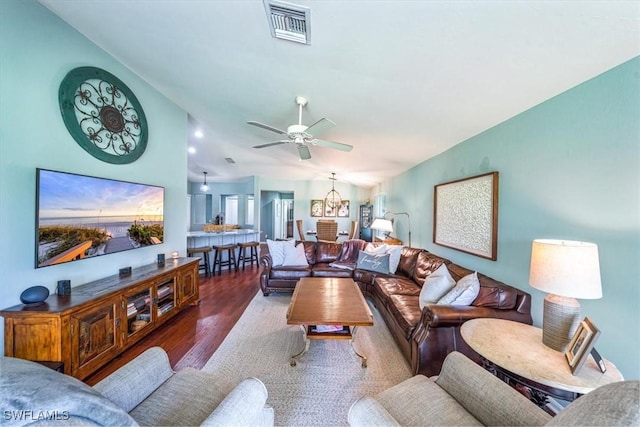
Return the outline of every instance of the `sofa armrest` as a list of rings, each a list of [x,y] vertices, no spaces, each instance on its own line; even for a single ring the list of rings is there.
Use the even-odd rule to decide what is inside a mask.
[[[459,326],[468,320],[479,318],[496,318],[510,320],[528,324],[531,324],[531,315],[527,313],[521,313],[515,309],[507,310],[483,307],[469,306],[433,305],[426,305],[423,310],[420,323],[425,326],[434,327],[444,327]]]
[[[262,415],[268,395],[265,385],[259,380],[255,378],[249,378],[244,380],[233,389],[202,424],[204,426],[235,426],[250,425],[254,426],[259,424],[261,420],[268,422]],[[273,420],[271,420],[270,425],[273,425]]]
[[[92,387],[125,411],[129,412],[144,400],[174,374],[166,353],[161,347],[152,347],[144,352],[128,363]]]
[[[268,271],[271,270],[272,266],[272,259],[269,253],[268,253],[261,255],[259,260],[260,264],[264,267],[264,269]]]
[[[393,417],[378,401],[371,397],[362,397],[353,403],[349,409],[348,418],[348,424],[352,427],[384,426],[401,426]]]
[[[264,296],[268,296],[270,292],[269,289],[269,281],[271,273],[272,265],[272,258],[268,252],[260,256],[259,261],[260,265],[262,266],[259,277],[261,289]]]
[[[533,426],[546,424],[552,417],[514,389],[459,352],[451,352],[445,360],[442,369],[435,382],[484,425]]]

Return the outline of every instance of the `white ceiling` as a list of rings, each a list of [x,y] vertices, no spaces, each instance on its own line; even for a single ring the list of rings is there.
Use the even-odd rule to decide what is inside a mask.
[[[48,8],[189,113],[193,127],[200,126],[206,136],[188,139],[198,152],[189,158],[189,180],[199,181],[206,170],[210,181],[232,181],[255,175],[281,179],[326,179],[335,171],[339,180],[370,186],[396,175],[453,146],[631,58],[640,55],[640,2],[634,1],[304,1],[291,2],[311,8],[311,46],[271,38],[263,1],[128,0],[39,0]],[[284,129],[298,121],[295,96],[304,95],[309,102],[302,115],[306,126],[325,116],[337,124],[320,138],[354,145],[350,153],[311,146],[312,159],[300,162],[294,143],[256,150],[251,146],[281,139],[277,134],[246,124],[249,119]],[[224,158],[231,157],[237,162],[229,165]]]

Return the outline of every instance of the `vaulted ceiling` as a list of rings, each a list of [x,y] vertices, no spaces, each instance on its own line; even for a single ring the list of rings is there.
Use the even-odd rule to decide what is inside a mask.
[[[341,180],[368,187],[407,170],[429,158],[615,66],[640,54],[640,3],[635,1],[355,1],[291,1],[310,10],[310,45],[272,38],[264,1],[118,0],[41,0],[39,1],[190,114],[189,144],[197,151],[189,156],[188,179],[198,182],[206,170],[210,181],[233,181],[256,175],[282,179],[326,179],[334,171]],[[300,162],[295,142],[256,150],[253,146],[283,139],[278,134],[245,123],[251,119],[283,130],[298,122],[297,95],[309,99],[302,113],[302,124],[309,125],[325,116],[337,124],[318,137],[353,145],[351,153],[310,145],[311,159]],[[192,135],[197,127],[205,134],[201,139]]]

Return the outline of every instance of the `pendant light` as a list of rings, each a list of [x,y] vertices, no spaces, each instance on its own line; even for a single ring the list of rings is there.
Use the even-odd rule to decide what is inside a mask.
[[[208,184],[207,183],[207,171],[203,172],[204,176],[204,181],[202,185],[200,186],[200,190],[203,192],[207,192],[209,189],[210,188]]]
[[[325,205],[331,209],[335,209],[339,207],[341,203],[341,197],[339,193],[335,190],[334,185],[336,179],[335,177],[335,173],[332,173],[332,177],[328,178],[332,180],[332,188],[327,194],[325,198]]]

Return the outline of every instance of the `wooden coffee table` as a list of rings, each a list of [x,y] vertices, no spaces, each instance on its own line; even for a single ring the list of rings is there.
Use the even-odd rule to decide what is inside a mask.
[[[296,285],[287,314],[287,325],[300,325],[305,335],[305,346],[303,350],[291,357],[290,366],[296,366],[296,359],[304,355],[308,351],[311,339],[348,339],[355,354],[361,359],[363,368],[367,367],[367,358],[357,352],[353,344],[358,326],[373,326],[373,316],[358,286],[351,278],[301,278]],[[338,331],[321,332],[316,325],[340,325],[344,328]]]

